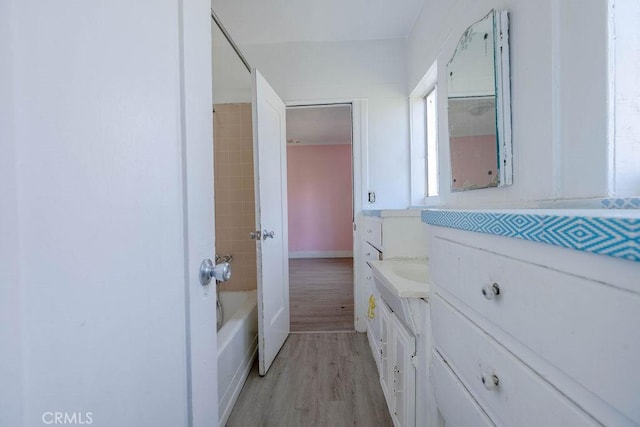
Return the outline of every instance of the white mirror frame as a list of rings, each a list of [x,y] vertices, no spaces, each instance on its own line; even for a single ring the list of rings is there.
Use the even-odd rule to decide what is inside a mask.
[[[498,13],[496,17],[495,40],[495,45],[499,50],[499,54],[495,62],[496,88],[496,115],[500,147],[499,146],[500,160],[501,164],[499,165],[500,177],[499,186],[513,185],[513,168],[511,116],[510,79],[509,28],[509,24],[508,11],[504,10]]]

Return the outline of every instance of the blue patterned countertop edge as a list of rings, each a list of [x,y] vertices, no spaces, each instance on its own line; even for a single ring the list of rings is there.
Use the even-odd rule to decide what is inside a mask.
[[[602,200],[601,203],[602,208],[609,209],[640,209],[640,197],[634,197],[630,198],[607,198]]]
[[[592,216],[553,214],[513,213],[429,209],[422,212],[422,222],[432,225],[515,238],[558,246],[582,251],[640,262],[640,218],[613,216]]]

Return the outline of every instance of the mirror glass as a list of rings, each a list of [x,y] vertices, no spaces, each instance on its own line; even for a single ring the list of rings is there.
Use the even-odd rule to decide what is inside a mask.
[[[492,10],[487,16],[470,26],[462,35],[447,68],[448,108],[449,137],[451,161],[451,191],[461,191],[509,185],[511,180],[506,168],[510,168],[510,147],[508,155],[503,148],[507,143],[504,133],[504,105],[502,77],[504,69],[500,44],[506,42],[496,21],[499,16]],[[504,160],[509,156],[508,165]]]

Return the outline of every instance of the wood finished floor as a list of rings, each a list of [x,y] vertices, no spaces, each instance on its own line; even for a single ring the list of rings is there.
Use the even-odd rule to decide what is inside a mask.
[[[353,258],[316,258],[312,259],[289,259],[290,316],[291,332],[340,331],[354,331]]]
[[[230,427],[270,426],[279,427],[325,427],[355,426],[382,427],[393,425],[386,405],[373,358],[365,334],[359,333],[307,333],[290,335],[270,369],[264,377],[259,377],[256,362],[247,380],[226,425]]]

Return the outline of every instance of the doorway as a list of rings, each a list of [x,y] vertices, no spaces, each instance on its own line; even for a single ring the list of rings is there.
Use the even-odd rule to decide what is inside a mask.
[[[349,102],[336,104],[291,106],[287,108],[287,176],[289,267],[291,332],[342,331],[354,331],[354,271],[353,256],[354,184],[352,107]]]

